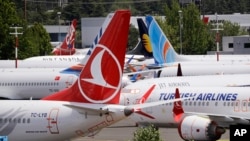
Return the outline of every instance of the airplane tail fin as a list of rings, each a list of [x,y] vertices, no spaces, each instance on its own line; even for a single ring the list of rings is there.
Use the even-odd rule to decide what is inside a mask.
[[[115,13],[113,18],[104,33],[99,42],[93,50],[85,66],[81,72],[78,79],[70,88],[63,90],[59,92],[46,97],[41,100],[54,100],[75,102],[96,103],[102,103],[117,104],[119,103],[121,86],[122,84],[122,79],[124,63],[126,49],[128,38],[129,27],[130,19],[130,10],[119,10],[115,12]]]
[[[137,21],[139,29],[139,32],[143,48],[142,46],[142,52],[146,59],[147,58],[152,58],[153,56],[152,48],[148,34],[148,29],[145,24],[144,21],[140,18],[138,18]]]
[[[71,24],[69,28],[68,32],[62,43],[52,51],[52,54],[57,55],[73,55],[75,52],[75,36],[77,21],[78,20],[74,19]]]
[[[82,62],[84,64],[86,64],[87,60],[89,59],[90,55],[91,54],[93,49],[99,41],[106,29],[112,19],[114,15],[114,13],[109,13],[106,18],[101,27],[94,40],[85,57]]]
[[[156,21],[152,16],[146,16],[146,22],[148,26],[148,33],[153,50],[153,54],[156,64],[160,65],[166,63],[172,63],[176,61],[178,57],[178,55],[175,51],[169,40],[167,38],[162,30]]]
[[[174,120],[177,122],[179,122],[181,119],[184,112],[182,105],[182,102],[180,101],[176,101],[175,103],[174,101],[173,112]],[[179,99],[180,97],[179,89],[177,88],[176,87],[175,98],[175,99]]]

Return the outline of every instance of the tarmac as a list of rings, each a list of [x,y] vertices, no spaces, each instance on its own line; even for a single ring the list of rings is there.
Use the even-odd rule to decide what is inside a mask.
[[[136,131],[138,127],[136,127],[134,122],[128,119],[124,120],[123,120],[109,127],[103,129],[97,134],[93,137],[85,137],[73,140],[76,141],[133,141],[133,135],[135,131]],[[160,137],[162,140],[163,141],[183,141],[183,140],[179,135],[177,128],[159,128],[160,133]],[[229,130],[227,130],[226,133],[224,133],[219,141],[229,141]]]

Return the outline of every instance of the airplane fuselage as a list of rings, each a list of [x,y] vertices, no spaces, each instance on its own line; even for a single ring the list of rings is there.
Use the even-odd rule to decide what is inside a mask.
[[[14,69],[13,72],[2,72],[0,75],[1,80],[0,81],[0,98],[5,99],[39,99],[46,96],[59,91],[63,89],[68,88],[77,80],[78,76],[74,74],[64,74],[57,71],[42,71],[44,72],[36,71],[25,71],[25,70],[17,72]]]
[[[229,127],[230,124],[240,123],[241,124],[250,124],[249,120],[250,118],[249,113],[250,115],[250,97],[248,93],[250,89],[250,87],[241,87],[237,88],[233,87],[225,87],[227,88],[219,87],[179,87],[181,98],[191,97],[192,98],[183,101],[182,104],[185,112],[187,112],[186,116],[194,115],[203,116],[208,118],[210,116],[211,120],[215,120],[218,125],[225,127]],[[176,127],[178,123],[174,120],[172,112],[173,108],[173,103],[166,104],[155,107],[145,109],[141,110],[153,117],[155,119],[149,118],[139,114],[135,114],[130,117],[132,119],[137,123],[143,125],[154,124],[160,127]],[[155,90],[151,95],[146,102],[160,101],[165,100],[169,100],[174,99],[175,88],[169,88],[164,91],[162,90]],[[143,94],[143,92],[140,94],[129,94],[123,95],[124,100],[122,104],[127,105],[138,103]]]
[[[42,141],[47,140],[45,141],[65,140],[78,137],[92,136],[96,134],[99,130],[112,124],[124,118],[125,117],[123,111],[118,112],[114,114],[114,113],[99,115],[100,114],[94,115],[87,111],[83,109],[79,109],[70,107],[71,104],[76,104],[81,105],[81,103],[76,103],[53,101],[40,101],[35,100],[25,101],[15,101],[15,103],[8,101],[3,101],[3,99],[0,103],[1,104],[0,119],[0,126],[1,124],[0,133],[1,136],[8,136],[8,140],[13,141],[39,141],[39,139]],[[95,107],[98,109],[104,109],[111,105],[99,104],[90,104],[84,103],[84,106]]]

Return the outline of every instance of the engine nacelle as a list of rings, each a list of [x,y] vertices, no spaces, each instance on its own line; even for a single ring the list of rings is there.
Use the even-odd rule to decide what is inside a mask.
[[[213,121],[207,118],[198,116],[186,116],[180,123],[178,129],[179,134],[183,140],[197,140],[207,141],[216,140],[220,139],[221,135],[226,132],[224,128],[219,126]]]

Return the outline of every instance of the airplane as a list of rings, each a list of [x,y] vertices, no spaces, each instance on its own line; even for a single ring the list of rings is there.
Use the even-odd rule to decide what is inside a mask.
[[[153,51],[154,58],[157,64],[171,63],[178,62],[180,63],[192,61],[199,62],[209,62],[207,61],[217,62],[216,60],[218,56],[216,55],[186,55],[178,54],[174,49],[170,42],[162,30],[159,26],[156,20],[151,16],[146,16],[146,21],[148,29],[148,34],[151,44]],[[250,56],[248,55],[219,55],[219,61],[223,61],[221,62],[227,61],[230,63],[233,61],[240,62],[244,61],[248,61],[250,60]]]
[[[146,126],[153,124],[157,127],[176,127],[181,138],[185,140],[200,140],[205,141],[218,140],[228,127],[233,124],[245,124],[249,125],[249,119],[250,105],[249,96],[250,84],[246,77],[250,75],[242,74],[243,75],[200,76],[180,77],[158,78],[147,80],[142,80],[127,86],[122,89],[120,104],[126,106],[132,104],[149,102],[170,100],[175,99],[176,93],[180,93],[180,98],[190,98],[180,103],[169,104],[165,104],[155,107],[146,108],[128,118],[135,122],[137,126]],[[154,90],[148,95],[145,94],[146,88],[154,87]],[[179,110],[181,105],[183,106],[183,110]],[[179,92],[175,92],[177,88]]]
[[[141,18],[138,18],[137,20],[140,33],[141,40],[143,41],[144,48],[148,48],[152,51],[153,55],[153,58],[145,59],[145,61],[143,61],[137,62],[132,64],[136,66],[141,66],[146,65],[148,69],[155,69],[155,70],[158,75],[158,77],[175,76],[178,71],[177,71],[180,65],[183,76],[200,75],[224,74],[240,74],[244,73],[245,74],[250,72],[249,61],[247,60],[242,61],[238,60],[226,61],[205,61],[192,60],[188,61],[176,61],[172,63],[166,63],[166,60],[171,60],[171,53],[170,52],[167,56],[166,54],[165,62],[163,57],[161,57],[164,52],[164,50],[158,47],[163,47],[159,45],[157,47],[156,44],[156,40],[161,37],[163,41],[165,39],[170,47],[171,48],[172,48],[171,44],[167,39],[163,32],[161,30],[155,19],[151,19],[152,27],[154,27],[152,32],[152,38],[157,37],[159,38],[153,40],[152,42],[155,42],[155,43],[151,45],[151,42],[148,32],[147,28],[144,22]],[[166,59],[169,57],[170,59]]]
[[[55,92],[57,92],[70,87],[77,80],[81,70],[82,70],[83,66],[79,66],[79,67],[72,66],[71,68],[66,68],[68,69],[62,68],[51,69],[47,68],[34,68],[28,69],[24,68],[14,69],[4,69],[0,70],[0,99],[11,100],[9,99],[16,100],[23,100],[30,99],[37,100],[49,95]],[[122,88],[131,83],[132,83],[127,74],[122,76],[122,81],[121,86]]]
[[[92,137],[102,129],[119,121],[126,118],[132,114],[145,108],[160,105],[166,103],[179,101],[183,99],[176,99],[174,100],[140,104],[125,106],[119,105],[119,100],[121,88],[121,78],[123,69],[125,52],[127,43],[127,39],[129,27],[130,14],[130,10],[117,10],[110,24],[107,28],[103,36],[94,49],[86,65],[81,72],[78,79],[71,87],[39,100],[1,100],[0,122],[1,126],[0,131],[0,136],[7,136],[9,140],[22,141],[41,141],[68,140],[88,136]],[[150,88],[147,93],[151,92]]]
[[[62,43],[55,47],[52,52],[53,55],[71,55],[75,53],[76,52],[75,45],[75,36],[77,21],[76,19],[73,19],[70,26],[67,34]]]

